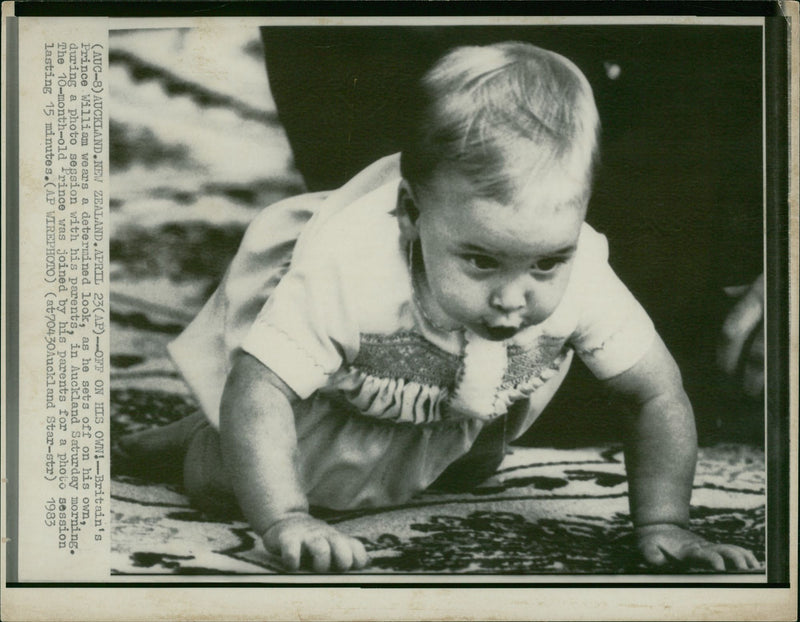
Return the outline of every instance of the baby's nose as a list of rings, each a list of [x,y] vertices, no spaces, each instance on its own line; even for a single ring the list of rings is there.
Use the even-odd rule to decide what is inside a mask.
[[[527,302],[524,289],[510,287],[494,293],[490,300],[490,305],[496,310],[506,314],[515,313],[523,310],[527,307]]]

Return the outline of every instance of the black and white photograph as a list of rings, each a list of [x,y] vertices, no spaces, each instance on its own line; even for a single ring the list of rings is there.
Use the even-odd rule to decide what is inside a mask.
[[[798,148],[797,3],[633,4],[606,3],[497,5],[457,3],[32,3],[3,4],[3,266],[2,399],[1,618],[10,620],[327,619],[693,619],[788,620],[796,618],[798,186],[792,155]]]
[[[112,527],[112,572],[122,574],[384,573],[496,575],[741,574],[763,579],[765,555],[764,369],[763,30],[759,25],[365,26],[214,27],[117,30],[110,33]]]

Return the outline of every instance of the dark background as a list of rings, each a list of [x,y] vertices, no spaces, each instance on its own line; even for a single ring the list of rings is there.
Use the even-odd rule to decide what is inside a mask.
[[[733,302],[722,293],[723,286],[749,284],[763,269],[762,31],[760,27],[649,25],[645,26],[611,26],[319,28],[262,28],[270,85],[298,167],[311,191],[338,187],[375,159],[399,149],[413,83],[444,51],[455,45],[525,40],[568,56],[583,70],[593,87],[603,126],[601,159],[587,221],[609,238],[612,266],[648,311],[681,368],[697,415],[701,442],[740,440],[763,442],[764,423],[763,400],[746,399],[735,381],[715,371],[714,352],[722,322]],[[575,363],[563,390],[523,441],[557,445],[606,440],[620,436],[618,407],[599,392],[581,363]],[[615,80],[608,69],[615,64],[621,70]]]

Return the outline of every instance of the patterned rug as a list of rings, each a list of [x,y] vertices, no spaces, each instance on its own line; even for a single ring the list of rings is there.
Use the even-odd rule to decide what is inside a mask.
[[[258,30],[221,29],[213,34],[185,29],[113,32],[111,37],[112,295],[112,437],[168,422],[197,410],[192,397],[168,358],[164,346],[181,331],[215,286],[237,246],[246,225],[261,207],[303,190],[269,92]],[[365,573],[613,574],[646,572],[635,554],[627,512],[626,484],[620,449],[612,446],[571,449],[513,448],[494,477],[467,492],[429,491],[405,505],[367,512],[317,513],[343,531],[362,539],[374,560]],[[239,516],[213,516],[192,508],[177,485],[149,482],[112,465],[112,566],[114,574],[236,575],[280,572],[280,568]],[[702,449],[695,484],[692,527],[708,539],[740,544],[764,558],[764,455],[757,449],[737,444]]]
[[[622,455],[618,448],[583,448],[571,450],[515,447],[506,458],[496,475],[467,492],[428,491],[404,505],[376,510],[346,512],[314,511],[317,515],[363,541],[373,560],[364,573],[583,574],[652,573],[639,562],[632,542]],[[114,471],[112,486],[112,566],[114,574],[251,574],[281,572],[281,566],[238,515],[212,515],[192,508],[176,484],[158,484]],[[754,551],[763,562],[764,540],[764,495],[763,456],[751,449],[732,445],[702,449],[695,483],[692,528],[707,539],[737,544]],[[188,401],[160,391],[127,389],[114,392],[114,433],[143,427],[140,422],[157,422],[192,408]]]

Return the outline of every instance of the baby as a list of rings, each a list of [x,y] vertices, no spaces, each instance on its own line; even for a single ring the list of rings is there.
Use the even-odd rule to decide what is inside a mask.
[[[357,570],[369,563],[362,542],[309,515],[309,506],[349,509],[400,504],[437,481],[473,473],[477,481],[500,463],[506,443],[526,432],[555,394],[576,353],[597,378],[635,407],[626,453],[631,513],[639,549],[653,566],[678,561],[720,570],[758,568],[754,555],[738,547],[710,543],[686,530],[697,447],[693,417],[676,365],[643,309],[610,269],[606,239],[585,223],[600,126],[591,88],[579,69],[562,56],[527,44],[510,42],[488,46],[454,48],[427,73],[412,100],[411,129],[401,155],[378,160],[337,191],[299,196],[267,208],[252,222],[222,283],[195,320],[169,349],[204,410],[167,427],[122,438],[121,449],[139,461],[162,460],[170,451],[181,455],[185,489],[195,502],[205,506],[237,502],[254,530],[291,571],[307,565],[317,572]]]

